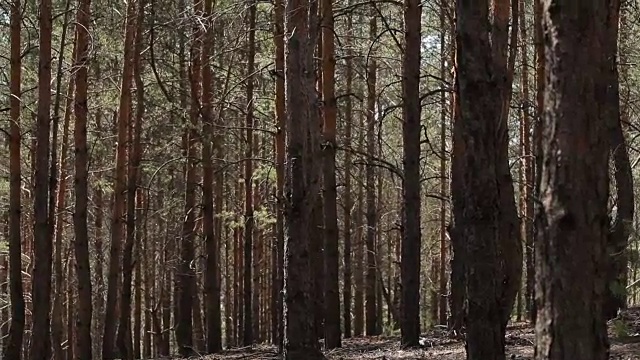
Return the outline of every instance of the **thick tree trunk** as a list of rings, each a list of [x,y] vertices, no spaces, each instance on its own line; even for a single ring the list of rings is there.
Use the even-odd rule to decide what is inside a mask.
[[[121,357],[126,360],[134,359],[134,353],[131,324],[132,306],[132,289],[135,266],[134,261],[134,253],[138,246],[136,236],[138,229],[136,210],[136,197],[140,172],[140,167],[142,147],[141,142],[142,120],[144,113],[144,86],[142,80],[141,58],[145,0],[137,0],[138,10],[136,15],[135,26],[133,73],[136,87],[136,111],[135,118],[129,129],[129,156],[127,186],[127,196],[126,237],[122,261],[122,289],[119,308],[120,316],[116,342]]]
[[[11,305],[11,318],[8,338],[6,341],[3,353],[5,358],[20,360],[23,341],[25,322],[25,304],[23,291],[22,270],[22,253],[21,214],[22,210],[21,195],[21,131],[20,127],[21,121],[21,81],[22,77],[21,36],[22,8],[20,0],[12,0],[11,7],[10,29],[11,33],[10,88],[11,95],[9,100],[10,108],[9,169],[9,210],[8,214],[9,220],[8,229],[9,235],[9,285]]]
[[[75,237],[74,246],[76,262],[78,305],[76,323],[76,336],[77,358],[82,359],[92,359],[92,339],[91,335],[92,325],[92,287],[90,263],[88,224],[88,158],[87,135],[88,95],[88,59],[90,48],[88,28],[89,30],[91,17],[90,0],[83,0],[79,5],[77,12],[77,46],[78,50],[76,64],[76,93],[74,102],[75,124],[74,138],[75,152],[75,196],[74,229]]]
[[[102,351],[103,360],[115,359],[115,340],[116,335],[118,294],[121,280],[121,263],[120,259],[122,250],[123,228],[125,209],[127,146],[127,136],[131,105],[131,85],[133,77],[135,22],[135,1],[130,1],[127,7],[125,26],[125,36],[123,70],[117,125],[116,172],[111,230],[111,241],[107,296],[105,314],[105,320]]]
[[[402,84],[403,110],[403,190],[402,195],[404,216],[401,255],[402,310],[401,325],[401,342],[403,346],[415,347],[419,345],[420,327],[420,274],[421,232],[420,163],[420,130],[421,124],[420,117],[421,113],[420,94],[421,20],[422,8],[419,0],[406,0],[404,11],[405,33],[405,48],[403,60],[403,80]],[[436,302],[433,306],[437,309]]]
[[[543,158],[540,211],[536,219],[539,231],[536,243],[536,302],[539,306],[536,324],[536,359],[577,359],[592,360],[608,358],[608,344],[606,327],[602,311],[605,282],[606,247],[609,227],[607,208],[609,185],[608,168],[611,118],[608,109],[602,106],[607,100],[609,82],[606,73],[611,61],[601,46],[607,42],[607,0],[595,0],[567,3],[555,0],[546,0],[542,19],[545,32],[546,77],[549,81],[545,90],[545,107],[542,120]]]
[[[221,315],[219,282],[217,277],[219,270],[219,245],[220,233],[215,233],[214,184],[214,175],[212,159],[212,141],[214,141],[213,114],[213,72],[210,61],[211,50],[214,39],[213,22],[211,18],[212,14],[213,0],[206,0],[205,5],[205,15],[208,20],[205,37],[202,48],[202,61],[203,67],[202,71],[203,135],[202,140],[203,176],[203,227],[206,255],[205,286],[206,339],[206,353],[217,353],[222,349],[221,336]]]
[[[287,0],[285,11],[286,45],[285,71],[287,112],[286,117],[287,145],[287,166],[285,174],[285,199],[284,213],[285,217],[284,292],[284,358],[288,360],[317,359],[324,358],[319,348],[315,334],[312,313],[314,301],[311,297],[312,281],[310,251],[311,211],[318,200],[319,188],[316,163],[319,154],[314,143],[308,141],[316,136],[317,123],[311,113],[316,111],[313,64],[313,47],[316,41],[308,19],[309,1],[303,0]]]
[[[41,0],[39,11],[39,54],[38,77],[38,101],[36,123],[36,136],[34,191],[34,262],[32,288],[33,320],[31,335],[35,341],[31,340],[30,356],[32,360],[43,359],[48,359],[50,355],[50,321],[52,277],[52,237],[48,214],[50,135],[51,75],[52,52],[51,48],[52,34],[52,5],[51,0]]]
[[[517,232],[517,215],[508,160],[507,106],[510,95],[510,64],[506,59],[507,27],[509,6],[503,2],[493,4],[493,32],[485,24],[489,18],[489,1],[457,2],[457,47],[459,115],[456,119],[454,127],[454,153],[452,167],[452,178],[453,210],[455,221],[452,237],[454,244],[463,249],[461,254],[465,270],[465,322],[467,333],[467,359],[504,359],[505,333],[506,327],[519,285],[521,261],[521,249]]]
[[[324,157],[323,169],[324,189],[324,230],[325,270],[324,279],[325,301],[325,325],[324,330],[325,348],[330,349],[341,346],[340,307],[339,278],[339,251],[337,210],[336,167],[336,129],[337,107],[335,93],[335,63],[333,5],[331,0],[323,0],[322,5],[322,86],[324,125],[323,123],[324,139],[323,147]]]

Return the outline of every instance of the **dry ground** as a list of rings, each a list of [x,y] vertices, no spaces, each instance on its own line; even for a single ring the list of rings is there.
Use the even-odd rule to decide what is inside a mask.
[[[370,337],[344,340],[343,348],[324,352],[328,360],[405,360],[430,359],[437,360],[465,360],[464,343],[450,339],[444,332],[434,330],[426,334],[423,341],[425,345],[422,349],[404,350],[399,347],[399,337]],[[620,319],[610,322],[609,327],[611,338],[611,359],[622,360],[640,360],[640,308],[634,308],[623,313]],[[509,327],[507,338],[507,359],[533,359],[533,351],[534,331],[528,324],[518,323]],[[259,345],[249,348],[235,349],[214,356],[200,357],[207,360],[221,359],[236,360],[264,360],[279,359],[274,347]]]

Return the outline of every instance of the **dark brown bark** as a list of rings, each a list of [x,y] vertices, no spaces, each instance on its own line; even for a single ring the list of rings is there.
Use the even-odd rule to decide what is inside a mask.
[[[9,285],[11,305],[11,318],[9,330],[9,336],[6,341],[3,353],[5,358],[20,360],[25,326],[25,304],[23,290],[22,272],[21,215],[22,210],[21,191],[21,131],[20,127],[21,119],[21,98],[22,94],[21,85],[22,74],[21,39],[21,20],[22,6],[20,0],[12,0],[11,5],[10,32],[11,32],[10,89],[11,94],[9,101],[10,107],[9,168],[9,176],[10,180],[9,189],[8,233],[9,239]]]
[[[335,77],[334,20],[332,0],[322,0],[322,89],[324,122],[323,126],[324,138],[323,148],[324,212],[324,230],[325,272],[324,276],[325,304],[325,324],[324,328],[325,348],[330,349],[341,346],[340,307],[339,278],[339,251],[337,211],[336,166],[336,129],[337,107],[335,93]]]
[[[351,316],[352,302],[352,222],[353,202],[351,193],[352,189],[352,151],[346,151],[344,157],[344,220],[344,242],[343,307],[344,338],[350,338],[352,335],[352,320]],[[347,50],[347,55],[345,61],[345,77],[346,87],[345,92],[349,95],[345,98],[344,117],[344,140],[345,144],[352,144],[353,103],[352,98],[353,84],[353,56],[351,51]],[[352,14],[347,14],[347,33],[350,34],[353,28]],[[345,39],[346,49],[351,49],[353,42],[353,37],[349,35]],[[351,0],[347,4],[351,5]]]
[[[414,347],[419,345],[420,327],[420,259],[421,247],[420,212],[421,206],[420,189],[421,185],[420,178],[420,118],[421,110],[419,84],[420,74],[421,20],[422,8],[419,0],[405,0],[404,16],[405,30],[405,49],[403,59],[403,80],[402,84],[403,112],[403,188],[402,204],[404,215],[401,257],[402,311],[401,322],[401,342],[403,346]]]
[[[489,18],[489,1],[470,2],[459,0],[457,6],[456,62],[458,66],[457,90],[459,110],[454,126],[454,155],[452,161],[452,190],[455,227],[451,233],[455,251],[458,246],[463,263],[465,282],[465,322],[467,333],[467,359],[504,359],[504,338],[506,327],[519,285],[520,245],[517,233],[517,215],[508,160],[507,104],[510,96],[509,65],[506,55],[508,11],[508,3],[494,3],[492,32],[486,24]]]
[[[378,321],[376,306],[376,255],[375,240],[377,225],[376,207],[375,176],[373,161],[375,154],[375,142],[376,106],[377,60],[370,56],[367,60],[367,107],[366,111],[367,117],[367,142],[367,164],[365,173],[366,201],[366,270],[365,293],[365,331],[367,335],[377,335]],[[369,37],[371,41],[375,41],[377,34],[377,20],[375,12],[369,22]]]
[[[31,359],[48,359],[51,351],[50,326],[50,321],[52,277],[52,237],[48,214],[50,137],[51,75],[52,52],[51,48],[52,34],[52,5],[51,0],[41,0],[39,11],[39,54],[38,77],[38,101],[36,123],[36,135],[34,193],[34,229],[34,265],[32,279],[32,297],[33,309],[32,338],[30,352]]]
[[[76,335],[77,359],[92,360],[92,304],[92,287],[90,263],[88,224],[88,161],[87,138],[88,92],[88,58],[90,50],[89,31],[91,15],[90,0],[85,0],[80,2],[77,12],[77,36],[76,85],[76,93],[74,103],[75,125],[74,134],[75,156],[75,194],[74,227],[75,238],[74,243],[76,272],[77,278],[78,305],[75,330]]]
[[[136,197],[140,172],[140,167],[142,147],[141,142],[142,120],[144,113],[144,88],[142,80],[141,57],[143,43],[142,39],[144,19],[145,0],[137,0],[138,8],[134,25],[136,30],[134,40],[133,73],[136,90],[136,109],[135,118],[129,128],[128,144],[129,148],[129,155],[126,200],[127,209],[126,222],[126,237],[123,250],[122,265],[122,287],[119,310],[120,316],[116,342],[121,358],[128,360],[134,358],[131,323],[132,309],[132,289],[135,266],[134,252],[137,247],[136,232],[137,234]]]
[[[546,66],[545,106],[542,119],[543,157],[540,210],[536,219],[539,231],[536,243],[536,303],[539,307],[536,324],[536,359],[608,359],[608,339],[602,309],[605,281],[606,248],[609,226],[607,207],[609,187],[608,165],[611,135],[609,131],[612,121],[608,108],[601,106],[607,102],[609,81],[606,72],[610,65],[607,52],[601,48],[607,39],[607,0],[596,0],[567,3],[555,0],[547,0],[543,9],[543,19]]]
[[[130,1],[127,7],[125,26],[125,38],[121,89],[117,121],[117,136],[115,177],[111,232],[111,242],[105,315],[102,354],[104,360],[115,359],[117,315],[118,296],[121,280],[121,258],[124,224],[126,183],[127,141],[128,128],[131,106],[131,87],[133,76],[135,21],[135,1]]]
[[[355,238],[354,261],[354,336],[362,336],[364,332],[364,242],[364,226],[363,222],[364,202],[364,188],[362,182],[358,180],[357,187],[357,200],[354,226],[356,230]],[[358,145],[358,152],[363,154],[364,148],[365,133],[364,129],[364,117],[361,112],[358,126],[361,130],[359,134]],[[358,179],[363,179],[365,171],[364,166],[360,166]]]
[[[282,351],[284,332],[283,326],[284,324],[282,311],[283,301],[282,289],[284,285],[283,281],[284,251],[284,227],[283,208],[284,202],[283,193],[284,189],[285,137],[286,133],[285,124],[285,81],[284,77],[285,65],[284,38],[284,4],[282,0],[275,0],[274,17],[275,70],[277,74],[275,87],[275,112],[277,128],[275,139],[276,174],[276,241],[274,262],[275,270],[273,274],[274,280],[272,288],[273,312],[272,321],[274,336],[274,341],[278,346],[279,350]]]
[[[64,56],[59,56],[56,73],[56,94],[53,107],[51,126],[51,153],[49,187],[49,223],[54,245],[54,275],[55,285],[51,317],[51,334],[53,351],[55,358],[63,358],[62,344],[63,340],[62,311],[62,290],[63,282],[61,250],[62,246],[62,233],[56,234],[57,228],[63,229],[59,225],[64,218],[63,214],[66,186],[66,167],[68,144],[69,120],[72,109],[75,73],[70,74],[65,104],[65,108],[60,159],[60,176],[58,176],[58,146],[59,118],[61,103],[62,84],[64,77],[63,72]],[[66,1],[65,12],[60,41],[59,54],[64,54],[66,45],[71,13],[70,9],[71,1]],[[76,61],[76,41],[74,41],[71,62]],[[62,199],[62,206],[57,206],[59,199]]]
[[[95,276],[94,306],[93,307],[94,313],[92,317],[94,328],[92,334],[94,334],[93,349],[93,353],[99,353],[101,343],[97,339],[102,334],[104,309],[104,279],[103,275],[104,263],[104,256],[98,256],[95,260],[94,272]],[[104,203],[104,190],[101,185],[94,186],[94,195],[93,199],[95,204],[94,211],[94,249],[97,254],[103,254],[103,241]],[[96,127],[98,132],[102,132],[102,113],[99,109],[95,114],[96,120]],[[103,177],[101,173],[96,173],[96,183],[100,184]],[[95,78],[100,79],[100,67],[96,65],[95,74]]]
[[[193,23],[193,41],[191,45],[190,54],[191,63],[189,67],[190,103],[188,120],[184,123],[183,138],[183,153],[185,158],[184,173],[184,217],[179,252],[180,259],[176,275],[175,312],[174,318],[175,326],[175,337],[180,355],[186,357],[194,354],[193,327],[194,298],[196,282],[194,270],[191,265],[195,258],[196,214],[197,214],[196,201],[197,178],[196,169],[197,164],[198,120],[200,116],[201,77],[201,27],[199,23]],[[203,9],[201,1],[194,1],[193,5],[196,14],[201,17]],[[182,86],[186,88],[186,78],[185,70],[182,70]],[[182,93],[186,97],[186,89]],[[183,100],[186,107],[186,99]]]
[[[247,104],[246,111],[245,126],[246,156],[244,164],[244,188],[245,192],[244,201],[244,244],[243,299],[244,313],[243,344],[247,346],[252,344],[253,340],[252,291],[258,289],[252,289],[252,256],[254,223],[253,210],[253,186],[252,182],[253,168],[253,132],[254,120],[253,116],[254,100],[254,86],[255,54],[256,48],[255,44],[256,6],[255,0],[248,0],[249,17],[248,22],[247,65],[246,97]]]
[[[316,109],[313,63],[313,47],[316,42],[308,16],[310,5],[308,0],[287,0],[285,10],[286,22],[285,46],[287,50],[285,60],[286,102],[287,109],[286,120],[287,141],[286,145],[287,163],[285,174],[285,232],[284,277],[285,281],[284,296],[284,358],[289,360],[316,359],[324,358],[319,348],[315,334],[312,313],[314,301],[311,297],[312,281],[310,251],[311,211],[318,200],[319,188],[316,165],[318,152],[312,141],[316,134],[317,124],[312,114]]]
[[[620,107],[618,60],[618,31],[620,15],[620,0],[609,1],[608,12],[608,22],[606,43],[608,64],[604,75],[608,84],[607,90],[606,115],[610,122],[611,152],[614,167],[616,210],[612,216],[612,224],[607,243],[608,258],[605,299],[603,307],[605,319],[611,319],[617,316],[618,310],[625,308],[627,301],[626,287],[627,281],[628,253],[627,249],[629,238],[631,234],[634,209],[633,176],[627,147],[622,127],[623,120]]]
[[[205,5],[205,15],[208,20],[202,50],[203,110],[202,108],[203,122],[202,152],[203,164],[203,227],[206,255],[205,290],[206,336],[206,353],[216,353],[222,349],[221,330],[220,284],[217,277],[219,270],[219,239],[221,234],[215,232],[215,226],[214,191],[213,187],[214,177],[212,158],[212,141],[214,141],[213,116],[213,72],[210,61],[211,49],[214,39],[213,22],[211,18],[212,14],[213,0],[206,0]]]

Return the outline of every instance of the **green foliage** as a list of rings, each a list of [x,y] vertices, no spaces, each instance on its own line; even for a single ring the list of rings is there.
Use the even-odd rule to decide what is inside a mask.
[[[623,338],[629,336],[630,330],[628,326],[622,319],[618,318],[617,318],[613,320],[613,332],[615,337],[619,338]]]

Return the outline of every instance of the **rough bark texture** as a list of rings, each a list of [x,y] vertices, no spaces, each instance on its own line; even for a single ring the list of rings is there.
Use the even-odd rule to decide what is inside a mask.
[[[367,91],[367,98],[366,119],[367,123],[366,132],[367,162],[365,174],[366,200],[366,263],[365,300],[365,329],[366,335],[378,335],[378,320],[376,305],[376,280],[377,276],[376,271],[376,253],[375,240],[377,227],[376,204],[376,191],[375,174],[373,160],[375,153],[375,142],[376,104],[377,94],[376,90],[377,76],[377,63],[375,58],[369,57],[367,60],[367,75],[366,79]],[[375,41],[377,34],[377,19],[374,11],[369,22],[369,37],[371,41]]]
[[[25,304],[23,291],[22,270],[21,217],[22,206],[21,201],[21,131],[20,127],[21,103],[21,71],[22,67],[21,56],[21,1],[13,0],[11,4],[11,16],[10,20],[11,40],[10,87],[11,94],[9,99],[11,120],[10,127],[9,154],[10,152],[9,169],[10,182],[9,187],[9,222],[8,226],[9,246],[9,285],[11,305],[11,318],[8,338],[5,343],[4,358],[20,360],[25,324]]]
[[[124,56],[121,89],[117,119],[117,136],[116,161],[113,209],[111,229],[111,243],[107,290],[107,294],[102,352],[103,360],[115,359],[115,347],[116,327],[118,318],[117,313],[118,294],[121,280],[121,257],[125,208],[127,145],[127,137],[131,103],[131,85],[133,77],[133,60],[135,28],[135,1],[128,3],[125,24],[125,33]]]
[[[323,164],[324,194],[324,226],[325,272],[324,276],[325,304],[325,324],[324,328],[325,348],[330,349],[341,346],[340,309],[339,276],[339,250],[337,213],[336,164],[336,129],[337,107],[335,93],[335,72],[334,25],[332,0],[322,0],[322,20],[323,24],[322,31],[322,87],[324,123]]]
[[[41,0],[40,4],[39,23],[39,54],[38,77],[38,100],[36,124],[35,174],[34,181],[34,229],[34,265],[32,279],[32,297],[33,309],[32,338],[30,352],[31,360],[48,359],[50,355],[50,322],[52,275],[52,251],[51,234],[48,214],[50,133],[51,75],[52,52],[51,48],[52,26],[52,5],[51,0]]]
[[[456,37],[458,73],[457,83],[458,89],[459,112],[454,125],[454,153],[452,167],[453,212],[455,220],[455,228],[452,235],[454,245],[461,249],[455,256],[462,255],[465,281],[465,323],[467,334],[467,349],[468,359],[504,359],[504,337],[507,323],[517,292],[520,276],[521,249],[517,232],[517,215],[508,158],[508,136],[506,123],[505,104],[508,100],[507,86],[509,75],[506,57],[506,28],[503,2],[493,4],[493,24],[489,23],[489,1],[475,1],[457,0],[457,33]],[[506,9],[508,22],[508,3]]]
[[[352,170],[352,151],[347,151],[344,156],[344,193],[343,197],[344,207],[344,249],[343,286],[343,313],[344,337],[348,338],[352,336],[352,321],[351,317],[352,301],[352,217],[353,208],[351,174]],[[347,96],[345,100],[344,117],[345,144],[352,144],[352,132],[353,110],[352,98],[353,66],[352,54],[349,50],[345,62],[345,83]],[[350,35],[353,27],[352,15],[350,13],[347,18],[347,31]],[[347,49],[350,49],[353,42],[352,36],[347,36],[345,41]],[[347,3],[351,6],[351,0]]]
[[[273,325],[274,341],[282,352],[283,340],[283,316],[282,312],[283,300],[282,291],[284,284],[283,280],[284,252],[284,218],[283,210],[284,200],[283,196],[284,186],[285,158],[285,137],[286,133],[285,126],[285,57],[284,34],[284,5],[283,0],[275,0],[274,19],[275,66],[276,70],[275,113],[277,126],[277,130],[275,139],[276,167],[276,245],[274,280],[272,294],[274,305]]]
[[[626,307],[627,297],[626,293],[628,256],[627,248],[632,229],[632,224],[634,213],[633,175],[627,147],[622,127],[622,115],[620,109],[618,58],[618,31],[620,15],[620,0],[609,1],[606,46],[608,63],[604,74],[607,84],[606,117],[610,122],[609,126],[611,154],[613,161],[615,185],[615,214],[612,214],[612,223],[608,239],[607,250],[608,256],[605,301],[603,307],[605,319],[611,319],[617,316],[618,310]]]
[[[76,324],[76,346],[78,359],[87,360],[92,358],[92,314],[93,310],[92,303],[92,287],[90,263],[88,224],[88,166],[87,131],[88,99],[88,59],[90,48],[88,28],[89,30],[91,15],[90,0],[85,0],[80,2],[77,12],[77,46],[78,50],[76,64],[77,71],[76,76],[76,93],[74,102],[75,124],[74,138],[75,150],[75,201],[74,222],[75,238],[74,245],[76,264],[78,302]]]
[[[144,88],[141,76],[141,59],[145,0],[137,0],[138,9],[135,22],[136,33],[134,40],[134,50],[133,73],[136,89],[136,110],[135,117],[129,127],[128,143],[129,153],[126,201],[126,237],[123,250],[122,265],[122,287],[119,310],[120,316],[116,339],[116,344],[121,358],[128,360],[134,358],[134,349],[131,325],[133,293],[132,286],[135,267],[134,260],[135,251],[139,245],[135,235],[138,230],[136,211],[136,196],[140,174],[140,167],[142,147],[141,142],[142,120],[144,113]]]
[[[317,128],[312,116],[316,103],[312,57],[315,38],[310,36],[310,25],[308,20],[309,0],[287,0],[286,5],[285,28],[286,49],[285,68],[286,93],[287,165],[285,176],[285,208],[284,307],[284,358],[288,360],[297,360],[323,358],[315,336],[312,312],[313,308],[313,301],[310,297],[312,285],[309,233],[312,222],[311,213],[319,194],[316,172],[316,155],[314,144],[308,142]]]
[[[543,137],[540,211],[537,215],[538,237],[536,243],[536,301],[538,305],[535,359],[567,359],[602,360],[608,358],[608,341],[605,323],[602,313],[602,303],[605,286],[604,268],[606,257],[606,245],[609,225],[607,207],[609,185],[608,172],[609,147],[610,141],[608,111],[602,105],[606,100],[608,82],[602,74],[609,64],[604,50],[607,15],[607,0],[595,0],[570,2],[546,0],[543,7],[543,18],[546,64],[545,106],[542,121],[542,133]]]
[[[203,127],[202,148],[203,170],[203,230],[205,241],[206,258],[205,287],[206,339],[206,353],[216,353],[222,349],[221,332],[221,321],[220,288],[218,279],[219,267],[219,244],[220,234],[215,232],[214,185],[214,172],[212,160],[212,143],[214,139],[213,116],[213,72],[210,61],[211,50],[214,38],[213,22],[211,18],[212,14],[213,0],[207,0],[205,4],[206,28],[205,38],[202,49],[202,61],[203,67],[202,71]]]
[[[244,207],[244,252],[243,289],[244,322],[243,333],[243,344],[247,346],[251,345],[253,341],[253,322],[258,320],[253,318],[252,305],[252,291],[257,291],[257,289],[252,289],[252,266],[254,221],[253,210],[253,186],[252,182],[253,168],[253,134],[254,118],[253,111],[254,107],[253,98],[254,94],[255,46],[256,4],[254,0],[249,0],[247,5],[249,11],[248,18],[247,69],[246,93],[247,99],[245,125],[245,143],[246,141],[244,168]]]
[[[421,207],[420,190],[421,186],[420,177],[420,117],[421,111],[419,87],[420,81],[420,74],[421,20],[422,8],[419,0],[405,0],[404,16],[405,28],[405,48],[403,60],[403,81],[402,85],[403,105],[403,163],[404,167],[403,190],[403,207],[404,215],[401,257],[402,310],[401,325],[401,343],[405,346],[418,346],[420,333],[420,266],[421,240],[420,217]]]

